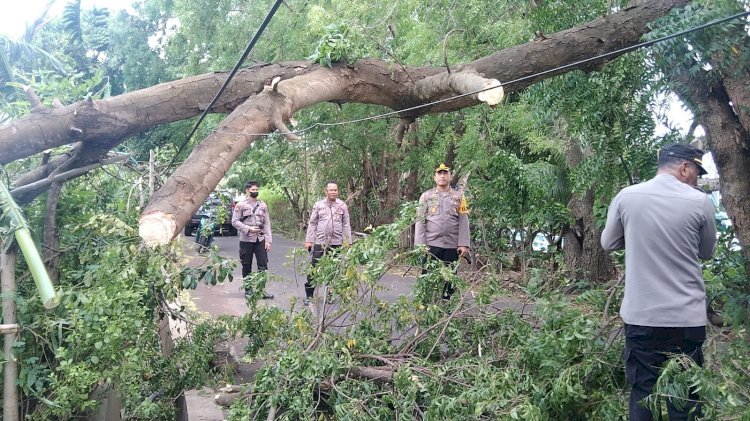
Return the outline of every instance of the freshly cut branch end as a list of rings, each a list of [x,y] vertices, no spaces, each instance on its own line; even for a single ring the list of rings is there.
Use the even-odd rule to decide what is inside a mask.
[[[504,90],[499,80],[487,78],[471,67],[462,71],[450,73],[446,72],[426,77],[415,84],[413,91],[413,95],[417,98],[424,101],[428,101],[437,97],[441,97],[458,94],[467,95],[475,92],[482,91],[471,95],[472,98],[492,106],[501,102],[504,96]]]
[[[152,247],[169,243],[172,239],[176,231],[176,222],[172,215],[161,212],[154,212],[142,216],[139,221],[139,235],[145,244]]]
[[[487,88],[496,87],[496,88],[487,90],[479,93],[478,95],[478,99],[483,102],[487,103],[489,105],[495,105],[501,102],[504,97],[504,90],[501,85],[499,81],[495,79],[491,79],[484,83],[483,88]]]

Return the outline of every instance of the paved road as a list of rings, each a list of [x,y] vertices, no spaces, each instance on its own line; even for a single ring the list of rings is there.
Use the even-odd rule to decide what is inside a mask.
[[[189,293],[198,310],[216,316],[223,315],[242,316],[248,311],[242,288],[241,277],[241,268],[238,260],[239,244],[236,236],[215,237],[214,243],[218,248],[221,256],[235,260],[237,264],[234,273],[234,281],[213,286],[200,283],[196,289]],[[289,310],[292,298],[297,297],[301,300],[304,296],[305,274],[295,268],[293,256],[294,249],[301,250],[302,244],[275,234],[272,248],[269,254],[269,271],[270,275],[266,290],[276,297],[272,300],[264,300],[260,302],[267,305],[275,305]],[[400,295],[408,295],[415,280],[413,277],[404,277],[388,274],[380,280],[385,290],[377,294],[379,298],[392,302]],[[198,256],[193,237],[185,237],[186,251],[191,256]],[[298,267],[302,259],[307,260],[309,256],[297,254]],[[201,257],[195,257],[191,263],[200,265]]]
[[[191,299],[198,310],[214,317],[224,315],[241,316],[248,312],[241,281],[241,268],[238,261],[239,245],[236,235],[229,237],[215,237],[214,242],[222,256],[237,261],[233,282],[226,282],[213,286],[200,283],[195,290],[189,291]],[[294,297],[303,298],[305,277],[301,271],[296,269],[292,256],[295,249],[300,250],[303,245],[276,234],[274,238],[274,243],[269,255],[269,280],[266,290],[276,296],[273,300],[262,300],[261,304],[278,306],[287,309],[291,308],[290,302]],[[206,389],[202,391],[186,391],[187,410],[190,420],[217,420],[226,419],[223,409],[216,404],[213,398],[214,391]],[[411,289],[415,281],[413,276],[400,276],[388,274],[379,280],[384,289],[376,294],[379,299],[393,303],[399,295],[411,295]],[[204,260],[197,252],[197,246],[194,242],[194,237],[181,237],[187,255],[192,256],[189,265],[200,265]],[[227,344],[230,354],[239,359],[246,343],[246,339],[235,339]],[[254,371],[241,364],[237,375],[241,383],[250,382]],[[525,311],[522,305],[511,298],[497,307],[498,311],[509,307]],[[298,254],[298,259],[309,259],[307,253]]]

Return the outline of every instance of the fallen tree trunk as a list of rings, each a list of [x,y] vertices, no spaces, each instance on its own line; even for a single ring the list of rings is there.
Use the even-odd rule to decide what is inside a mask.
[[[490,104],[496,103],[500,95],[470,95],[425,106],[430,103],[469,93],[476,87],[502,85],[505,94],[516,92],[544,79],[576,69],[587,71],[596,69],[619,54],[619,50],[638,43],[652,21],[674,8],[688,4],[690,0],[653,0],[531,42],[503,50],[448,71],[441,67],[402,67],[395,69],[386,62],[378,60],[362,60],[351,66],[339,64],[330,70],[310,63],[296,62],[258,66],[239,72],[220,101],[209,111],[230,113],[214,132],[198,146],[152,198],[144,211],[140,224],[140,232],[146,242],[156,244],[168,242],[179,233],[191,215],[225,175],[231,165],[256,138],[275,130],[294,138],[285,125],[294,112],[321,102],[377,104],[397,110],[400,118],[412,119],[426,114],[453,111],[478,104],[483,100]],[[112,145],[157,125],[193,117],[205,109],[227,75],[214,73],[171,82],[101,101],[86,101],[54,109],[38,109],[30,115],[0,128],[0,164],[23,158],[53,147],[78,142],[91,146],[104,143]],[[612,56],[581,63],[581,61],[614,52]]]
[[[440,77],[447,72],[439,68],[408,68],[393,70],[383,61],[363,60],[350,67],[340,65],[331,69],[319,69],[278,83],[252,98],[232,112],[208,138],[201,143],[152,198],[142,214],[139,233],[147,244],[163,244],[175,237],[194,212],[226,173],[231,165],[252,142],[264,133],[278,129],[283,133],[286,127],[278,123],[287,121],[296,111],[321,102],[355,102],[383,105],[396,110],[409,110],[399,113],[400,118],[412,119],[428,113],[452,111],[478,104],[479,98],[474,95],[418,109],[409,108],[459,94],[465,94],[467,89],[484,84],[495,86],[493,80],[506,81],[527,77],[555,67],[620,49],[637,42],[645,31],[647,23],[685,1],[653,1],[554,35],[542,40],[507,49],[458,68],[452,72],[469,74],[463,83],[455,83],[457,77]],[[601,59],[540,75],[515,83],[502,85],[505,93],[518,91],[540,80],[574,69],[592,70],[607,61]],[[497,97],[490,96],[487,100],[494,101]]]

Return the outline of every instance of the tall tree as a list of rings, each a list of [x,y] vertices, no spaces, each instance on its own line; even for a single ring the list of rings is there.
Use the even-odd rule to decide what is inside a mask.
[[[720,27],[710,28],[702,32],[691,34],[679,42],[671,42],[658,47],[655,62],[670,83],[671,87],[694,114],[696,120],[705,130],[705,145],[712,153],[720,175],[720,187],[723,201],[734,224],[736,234],[743,245],[750,245],[750,205],[746,199],[750,193],[750,126],[750,43],[746,28],[746,20],[735,20]],[[750,4],[746,1],[721,0],[715,2],[699,1],[682,10],[674,12],[660,20],[660,29],[654,36],[673,30],[676,26],[688,25],[745,11]],[[750,247],[743,247],[747,270],[750,270]]]

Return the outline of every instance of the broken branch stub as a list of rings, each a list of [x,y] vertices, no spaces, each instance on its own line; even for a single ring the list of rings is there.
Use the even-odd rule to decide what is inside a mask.
[[[486,89],[478,94],[478,99],[483,102],[487,103],[489,105],[495,105],[501,102],[504,97],[504,90],[499,81],[495,79],[493,79],[486,82],[482,88],[482,89]],[[493,88],[489,89],[486,88]]]
[[[504,98],[504,90],[498,80],[486,78],[470,68],[459,72],[450,73],[446,72],[439,74],[427,77],[416,83],[413,90],[414,95],[418,98],[426,100],[437,97],[444,96],[469,94],[473,92],[481,91],[471,96],[482,102],[492,105],[498,104]]]

